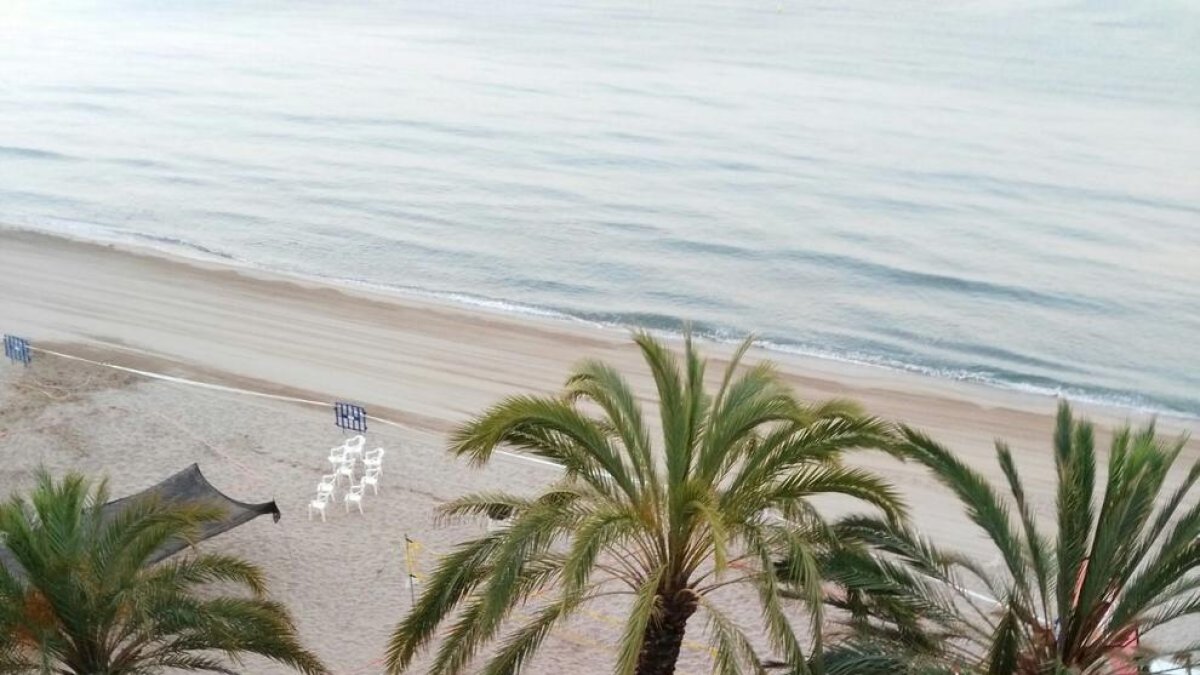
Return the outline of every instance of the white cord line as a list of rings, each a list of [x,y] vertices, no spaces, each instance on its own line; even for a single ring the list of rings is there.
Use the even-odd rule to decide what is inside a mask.
[[[194,386],[201,388],[229,393],[236,393],[282,401],[325,406],[330,404],[317,401],[253,391],[210,383],[197,381],[164,374],[141,370],[118,365],[107,362],[100,362],[85,358],[31,346],[30,350],[70,360],[87,363],[133,374],[152,379]]]
[[[42,348],[30,346],[31,351],[138,375],[147,378],[227,393],[238,394],[285,402],[324,407],[331,407],[332,403],[295,397],[273,394],[195,380],[122,366],[107,362],[93,360]],[[510,458],[554,468],[561,468],[558,464],[546,460],[499,450],[495,453]],[[367,415],[368,419],[394,428],[411,429],[408,425],[371,415]]]
[[[1003,604],[995,599],[980,593],[963,588],[952,584],[948,584],[957,590],[966,594],[974,598],[996,606],[1000,606]]]

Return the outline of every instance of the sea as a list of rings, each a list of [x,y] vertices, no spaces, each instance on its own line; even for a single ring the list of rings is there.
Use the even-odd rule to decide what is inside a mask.
[[[0,224],[102,241],[120,241],[292,274],[389,289],[506,311],[731,340],[753,333],[771,349],[1184,416],[1200,416],[1200,3],[1187,0],[71,0],[0,0]]]

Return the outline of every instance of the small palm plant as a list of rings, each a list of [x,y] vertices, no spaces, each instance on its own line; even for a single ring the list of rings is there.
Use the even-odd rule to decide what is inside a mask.
[[[0,565],[0,672],[78,675],[140,675],[168,670],[203,671],[236,674],[245,670],[233,667],[241,654],[258,654],[310,675],[327,672],[316,657],[301,647],[288,614],[282,606],[267,599],[263,573],[246,561],[219,554],[195,554],[148,566],[147,560],[170,541],[191,540],[203,524],[222,518],[220,509],[166,504],[150,497],[130,504],[114,516],[99,508],[109,499],[104,481],[93,488],[83,476],[71,473],[58,482],[42,471],[28,500],[17,495],[0,506],[0,534],[19,570]],[[205,588],[216,582],[226,591],[239,586],[249,594],[230,595]]]
[[[510,513],[511,526],[465,543],[441,560],[413,609],[394,632],[386,661],[391,674],[406,670],[446,623],[447,629],[429,671],[436,675],[462,673],[485,644],[498,640],[517,609],[528,604],[533,618],[516,628],[496,647],[481,672],[497,675],[519,672],[551,631],[598,597],[626,594],[631,604],[616,651],[615,673],[672,674],[691,617],[698,612],[705,617],[718,673],[762,672],[750,638],[709,597],[716,588],[740,583],[756,592],[771,645],[799,672],[807,672],[803,649],[786,614],[771,571],[775,552],[789,553],[815,607],[820,607],[820,585],[815,576],[816,547],[827,529],[808,500],[815,495],[838,493],[869,502],[894,519],[902,510],[891,486],[869,473],[842,465],[838,459],[846,449],[883,447],[891,440],[889,427],[843,403],[803,406],[767,363],[738,372],[748,341],[735,353],[714,396],[704,392],[705,363],[687,339],[682,366],[662,343],[642,333],[634,337],[658,390],[661,444],[654,444],[643,411],[628,382],[608,364],[587,360],[572,373],[560,397],[510,397],[456,432],[450,450],[480,466],[501,446],[508,446],[561,465],[564,477],[535,499],[496,492],[463,497],[443,507],[446,516]]]
[[[1200,477],[1200,460],[1194,462],[1178,487],[1167,489],[1171,469],[1185,445],[1184,439],[1162,442],[1151,425],[1135,433],[1127,428],[1113,434],[1104,493],[1097,495],[1097,463],[1092,425],[1075,420],[1066,403],[1059,407],[1054,443],[1057,472],[1057,528],[1052,535],[1039,528],[1009,448],[998,443],[997,456],[1007,484],[1007,497],[937,443],[914,430],[903,430],[902,452],[926,465],[959,498],[971,520],[985,533],[1004,563],[1000,575],[961,554],[945,552],[906,527],[869,518],[852,518],[840,524],[841,542],[858,541],[823,560],[824,568],[839,587],[831,602],[848,611],[855,637],[831,652],[829,672],[862,673],[972,672],[1002,674],[1133,672],[1152,657],[1140,644],[1141,637],[1200,609],[1200,504],[1191,491]],[[995,602],[966,589],[985,589]]]

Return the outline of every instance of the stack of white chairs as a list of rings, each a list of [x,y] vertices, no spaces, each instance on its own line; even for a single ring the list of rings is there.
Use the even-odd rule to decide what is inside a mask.
[[[366,438],[360,434],[349,439],[341,445],[331,449],[327,458],[334,473],[323,475],[317,487],[317,498],[309,504],[309,517],[311,521],[314,511],[319,512],[324,523],[326,516],[326,506],[336,499],[336,492],[343,476],[347,479],[348,487],[341,499],[348,513],[352,503],[363,514],[363,498],[366,486],[370,485],[374,494],[378,494],[379,478],[382,473],[382,465],[384,450],[380,448],[364,453]],[[360,461],[362,465],[362,472],[360,477],[358,467]]]

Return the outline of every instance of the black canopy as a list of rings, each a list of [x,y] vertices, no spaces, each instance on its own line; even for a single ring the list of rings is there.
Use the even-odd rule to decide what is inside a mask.
[[[196,540],[201,541],[225,532],[262,515],[271,514],[277,523],[281,513],[274,501],[257,504],[249,504],[232,499],[212,486],[201,473],[198,464],[192,465],[155,485],[135,494],[108,502],[102,508],[106,516],[116,515],[129,504],[139,499],[154,496],[164,503],[199,504],[222,507],[226,516],[220,520],[206,523],[201,527]],[[188,547],[189,543],[179,540],[173,540],[152,555],[149,562],[158,562]],[[0,563],[11,572],[18,572],[20,567],[6,547],[0,542]]]

